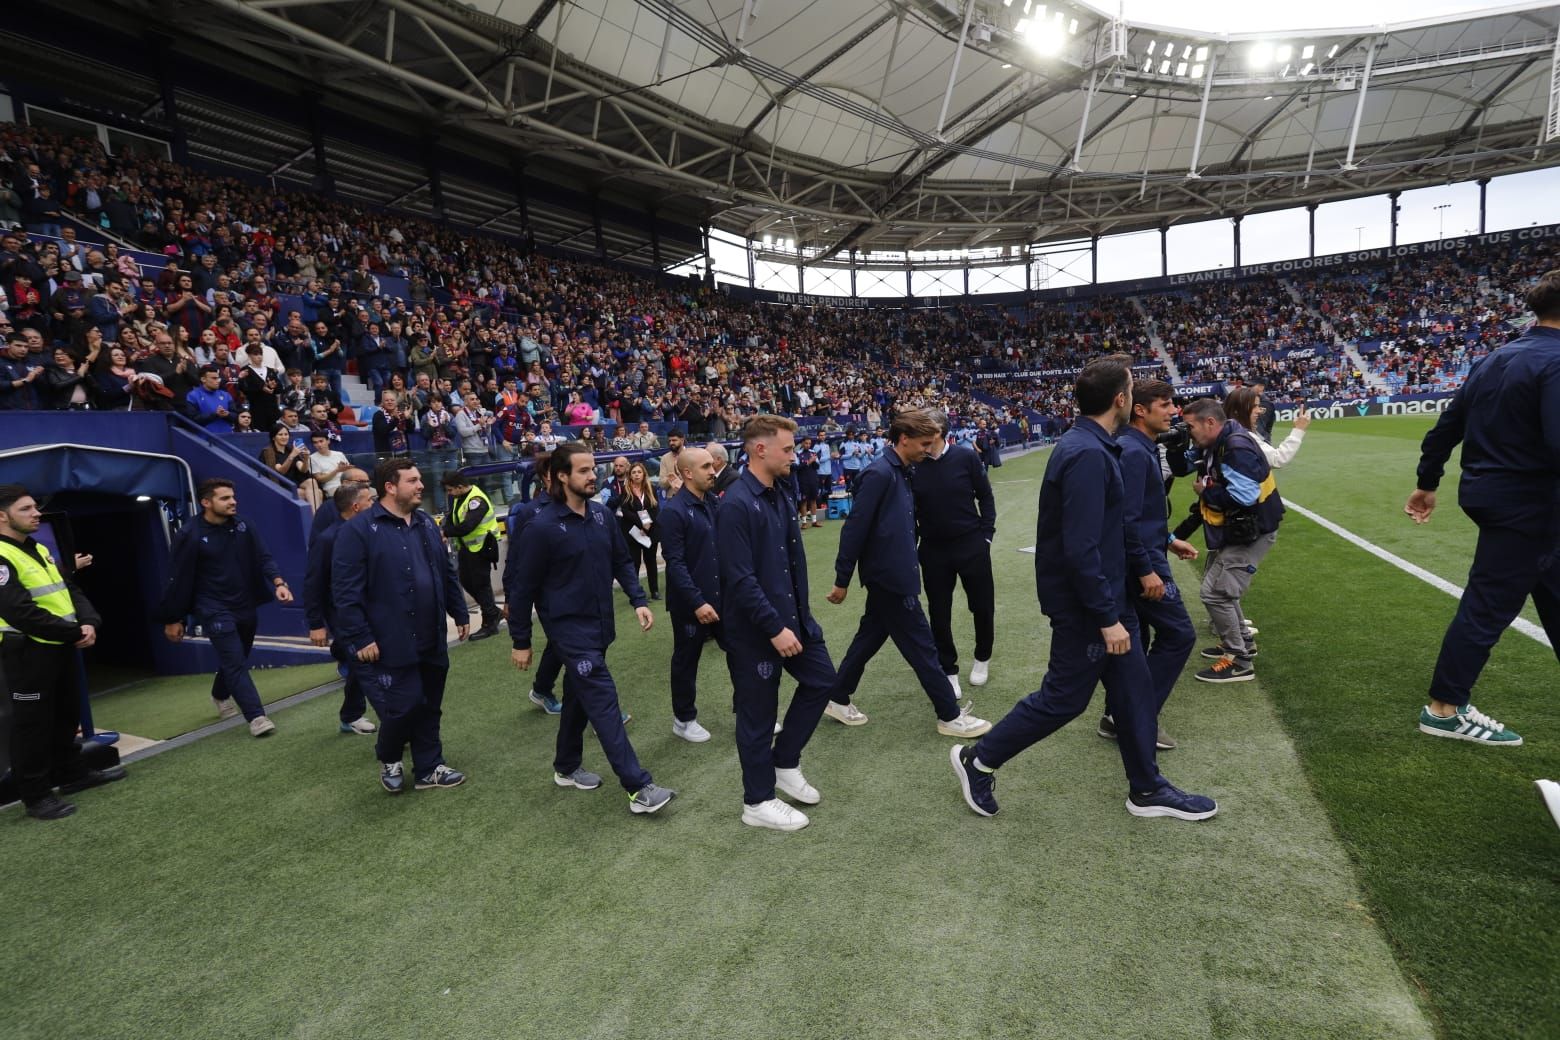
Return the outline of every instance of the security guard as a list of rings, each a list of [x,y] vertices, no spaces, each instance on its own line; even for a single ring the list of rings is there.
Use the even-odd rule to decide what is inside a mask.
[[[674,716],[673,734],[694,744],[709,741],[710,733],[697,721],[696,690],[698,666],[706,640],[720,640],[720,598],[718,558],[714,532],[717,503],[715,460],[709,449],[685,447],[677,459],[683,486],[660,510],[662,549],[666,561],[668,610],[673,628],[674,645],[669,672]],[[736,474],[730,466],[722,472]]]
[[[197,495],[203,513],[183,526],[175,537],[169,562],[170,580],[159,610],[166,638],[177,644],[185,635],[184,619],[193,613],[202,623],[219,662],[211,694],[219,718],[228,719],[242,712],[254,737],[263,737],[275,732],[248,671],[247,660],[257,630],[256,607],[272,600],[290,604],[293,595],[254,527],[238,517],[233,481],[211,477],[200,484]]]
[[[716,512],[716,540],[720,576],[723,630],[736,710],[736,739],[743,780],[743,824],[791,832],[809,825],[808,817],[776,797],[777,790],[806,805],[818,804],[822,797],[800,772],[800,753],[812,736],[836,677],[821,630],[809,609],[806,559],[800,533],[794,491],[788,478],[794,462],[796,422],[775,414],[751,416],[742,430],[748,463]],[[782,669],[799,683],[779,733],[775,732]]]
[[[458,544],[457,569],[460,584],[473,598],[481,611],[481,626],[470,635],[473,641],[487,638],[497,633],[502,617],[492,590],[491,571],[497,566],[499,521],[488,495],[459,471],[452,471],[442,477],[449,505],[444,528],[446,536]]]
[[[850,701],[870,660],[889,638],[915,672],[937,715],[939,734],[971,738],[987,732],[992,725],[961,707],[951,681],[939,663],[933,635],[919,600],[921,582],[917,557],[914,500],[907,468],[926,459],[940,433],[937,423],[925,410],[903,412],[892,421],[893,440],[883,457],[872,462],[860,478],[852,510],[842,529],[835,567],[835,586],[827,597],[830,603],[842,604],[859,560],[861,579],[867,590],[867,603],[856,634],[841,663],[826,713],[848,726],[865,724],[867,717]]]
[[[1560,482],[1556,477],[1560,458],[1560,271],[1550,271],[1539,278],[1524,299],[1538,321],[1524,333],[1477,363],[1434,427],[1423,437],[1416,488],[1404,508],[1417,525],[1428,522],[1436,506],[1436,492],[1451,452],[1462,442],[1459,504],[1479,531],[1465,591],[1443,640],[1417,728],[1428,735],[1507,747],[1522,745],[1521,736],[1472,706],[1472,690],[1495,644],[1531,596],[1549,640],[1560,655]]]
[[[80,716],[74,650],[93,646],[101,620],[89,601],[62,576],[47,547],[31,538],[41,525],[41,513],[34,498],[19,485],[0,485],[0,671],[0,689],[9,685],[12,716],[10,747],[12,768],[27,815],[40,820],[61,819],[74,813],[77,807],[53,794],[55,784],[66,795],[127,777],[122,765],[98,771],[87,767],[74,740]]]
[[[535,474],[538,490],[534,497],[511,506],[507,521],[508,551],[501,581],[506,591],[505,618],[509,617],[510,607],[507,590],[512,587],[517,571],[522,534],[540,511],[553,503],[550,465],[551,451],[544,451],[535,455]],[[563,707],[553,692],[563,663],[550,640],[541,655],[528,699],[548,715],[560,715]]]
[[[1035,563],[1037,594],[1051,627],[1049,662],[1040,689],[1021,699],[1010,713],[974,746],[954,745],[949,756],[968,806],[983,817],[997,814],[993,771],[1084,712],[1102,679],[1118,731],[1118,746],[1129,782],[1127,809],[1133,816],[1204,820],[1218,812],[1214,800],[1177,789],[1159,773],[1155,757],[1155,715],[1152,684],[1140,639],[1136,614],[1127,596],[1127,553],[1133,534],[1126,525],[1116,432],[1132,411],[1131,357],[1115,354],[1087,363],[1074,385],[1079,420],[1061,437],[1049,458],[1039,497]]]
[[[323,529],[310,541],[304,595],[304,605],[312,645],[323,647],[338,628],[331,587],[331,566],[335,544],[343,523],[373,506],[375,498],[370,485],[343,482],[332,495],[331,501],[322,507],[321,512],[329,511],[337,514],[338,522]],[[343,733],[368,734],[376,731],[375,725],[366,718],[366,699],[350,658],[337,639],[329,643],[344,680],[342,705],[339,714],[339,731]]]
[[[553,766],[556,785],[591,791],[601,785],[601,777],[582,768],[583,734],[587,723],[593,727],[612,768],[628,796],[632,813],[655,813],[667,805],[676,792],[656,785],[638,760],[623,725],[617,690],[606,662],[606,651],[616,637],[611,588],[614,578],[633,604],[642,630],[648,631],[654,621],[619,527],[604,505],[593,500],[597,482],[594,456],[584,444],[568,442],[555,448],[549,466],[554,484],[563,494],[536,515],[519,547],[520,558],[505,591],[511,614],[512,663],[522,671],[530,669],[533,603],[551,644],[556,644],[564,666],[564,700]]]
[[[381,719],[376,749],[382,788],[394,795],[404,790],[403,757],[408,743],[411,747],[416,790],[460,786],[466,776],[446,765],[439,731],[448,667],[446,615],[455,622],[461,642],[469,636],[469,614],[455,574],[433,520],[420,509],[424,491],[421,474],[409,457],[392,457],[377,464],[373,481],[380,500],[353,522],[340,524],[331,563],[331,595],[339,624],[337,639],[352,659],[359,683]]]

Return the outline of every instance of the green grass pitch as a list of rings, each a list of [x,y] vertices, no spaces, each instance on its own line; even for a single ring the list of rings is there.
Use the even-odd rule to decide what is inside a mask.
[[[1453,600],[1292,513],[1247,605],[1263,631],[1258,682],[1229,687],[1182,681],[1163,718],[1182,746],[1160,759],[1173,781],[1218,797],[1223,812],[1205,825],[1130,818],[1116,748],[1095,736],[1093,711],[1001,771],[999,817],[981,820],[963,807],[929,703],[890,646],[869,668],[858,701],[873,721],[849,731],[825,718],[802,763],[824,798],[807,830],[787,835],[744,828],[724,660],[708,653],[701,675],[701,718],[715,739],[695,747],[670,735],[667,619],[639,635],[624,604],[611,657],[642,760],[679,798],[660,816],[632,817],[615,783],[591,793],[555,788],[549,776],[555,721],[530,708],[502,638],[455,650],[445,715],[446,755],[472,778],[462,789],[386,796],[377,787],[370,740],[337,734],[334,695],[280,712],[272,739],[231,731],[135,765],[131,781],[81,795],[76,817],[44,826],[10,812],[0,822],[7,897],[0,905],[0,1034],[8,1038],[797,1038],[1487,1038],[1560,1036],[1560,836],[1532,793],[1532,778],[1560,775],[1554,655],[1515,633],[1498,647],[1476,702],[1523,733],[1527,746],[1504,752],[1421,737],[1413,724]],[[1400,513],[1425,419],[1318,422],[1279,487],[1298,502],[1454,582],[1463,580],[1472,536],[1448,491],[1431,526],[1418,530]],[[1042,452],[993,470],[1001,516],[997,541],[998,640],[990,685],[973,693],[977,713],[997,719],[1042,676],[1048,633],[1035,601],[1031,555]],[[840,608],[825,603],[838,524],[807,532],[814,605],[837,661],[850,640],[864,598],[858,587]],[[164,722],[210,714],[203,686],[171,687]],[[587,739],[586,765],[607,772],[599,748]],[[957,622],[966,656],[972,635],[966,615]]]

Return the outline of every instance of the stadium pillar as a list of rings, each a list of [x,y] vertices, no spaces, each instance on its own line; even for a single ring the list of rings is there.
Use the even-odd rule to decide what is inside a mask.
[[[590,197],[590,212],[592,224],[594,249],[595,258],[599,261],[604,261],[606,255],[604,237],[601,217],[599,192],[592,190]],[[708,250],[708,242],[707,229],[702,229],[704,239],[706,254]]]
[[[912,290],[912,280],[911,265],[907,259],[905,271],[905,284],[906,290],[905,295],[907,299],[913,295]]]
[[[797,279],[798,293],[806,293],[805,282],[805,272],[804,265],[799,261],[797,265]]]
[[[185,165],[189,162],[188,142],[177,108],[175,88],[170,72],[176,63],[172,51],[172,37],[155,33],[150,38],[157,68],[157,79],[160,92],[164,119],[171,130],[170,148],[174,162]]]
[[[1481,236],[1486,233],[1486,213],[1487,189],[1491,178],[1478,179],[1479,193],[1479,213],[1478,232]]]
[[[1241,229],[1242,215],[1238,214],[1232,217],[1233,255],[1233,267],[1237,269],[1242,266],[1241,247]]]
[[[857,284],[857,252],[854,248],[850,250],[850,291],[853,298],[858,295]]]
[[[747,264],[749,285],[751,289],[756,287],[756,274],[753,244],[751,239],[749,239],[747,249]]]
[[[1318,204],[1316,203],[1307,204],[1309,231],[1309,251],[1308,256],[1313,259],[1316,254],[1316,215]]]
[[[335,194],[334,180],[329,171],[320,106],[320,94],[310,91],[305,98],[307,120],[314,160],[314,174],[311,186],[315,192],[328,195]]]
[[[970,293],[970,269],[967,264],[963,269],[963,291],[966,298]]]
[[[1161,277],[1168,277],[1168,224],[1160,226]]]
[[[424,135],[422,140],[424,166],[429,188],[431,216],[435,222],[444,222],[446,218],[445,202],[442,186],[442,177],[438,157],[438,137],[432,133]]]
[[[516,162],[511,168],[513,189],[516,205],[521,221],[522,227],[529,229],[528,194],[528,182],[525,172],[525,164]]]
[[[711,253],[710,224],[701,225],[701,238],[704,250],[705,270],[704,283],[707,288],[713,289],[715,284],[713,260]],[[598,252],[601,257],[605,257],[605,248],[603,243],[599,210],[599,198],[593,195],[593,211]]]
[[[1398,240],[1398,215],[1400,208],[1398,201],[1401,195],[1401,190],[1388,193],[1390,209],[1390,246],[1396,247]]]
[[[1099,279],[1098,270],[1098,250],[1100,238],[1099,234],[1095,234],[1090,237],[1091,279],[1091,284],[1098,284]]]

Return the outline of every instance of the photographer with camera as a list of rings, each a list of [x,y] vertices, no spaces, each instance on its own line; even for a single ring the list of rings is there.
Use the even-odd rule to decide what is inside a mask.
[[[1208,548],[1215,555],[1206,568],[1200,594],[1220,640],[1218,657],[1210,667],[1196,673],[1197,680],[1214,683],[1245,681],[1255,678],[1253,663],[1257,650],[1240,605],[1261,561],[1273,547],[1284,510],[1272,469],[1254,434],[1227,416],[1221,403],[1211,399],[1198,399],[1182,409],[1190,435],[1198,451],[1196,490]]]

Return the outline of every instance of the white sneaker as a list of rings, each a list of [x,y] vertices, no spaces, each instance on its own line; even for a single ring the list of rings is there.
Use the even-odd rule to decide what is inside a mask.
[[[866,724],[869,720],[867,716],[858,709],[854,703],[848,704],[841,704],[831,701],[825,705],[824,714],[848,726],[858,726]]]
[[[1243,619],[1243,627],[1248,635],[1253,636],[1260,634],[1260,630],[1248,619]]]
[[[963,698],[959,675],[957,673],[946,676],[952,688],[956,700],[960,700]]]
[[[267,716],[261,715],[249,721],[249,729],[253,737],[263,737],[275,732],[276,727]]]
[[[374,723],[370,721],[365,717],[361,717],[353,722],[343,724],[343,731],[349,730],[358,734],[371,734],[377,731]]]
[[[1545,804],[1557,825],[1560,825],[1560,784],[1553,780],[1541,779],[1534,782]]]
[[[782,732],[783,726],[783,722],[777,720],[774,727],[774,735],[777,736]]]
[[[778,767],[775,771],[775,785],[782,792],[794,800],[809,805],[817,805],[821,800],[820,793],[808,783],[799,768],[783,769]]]
[[[742,822],[749,826],[788,831],[800,830],[809,824],[809,818],[799,810],[776,798],[754,805],[745,805],[742,814]]]
[[[690,720],[687,722],[675,721],[672,730],[674,735],[692,743],[702,743],[711,740],[711,734],[696,720]]]
[[[938,720],[937,731],[942,735],[968,739],[983,735],[992,728],[992,724],[971,714],[970,707],[965,705],[956,719],[947,721]]]
[[[970,680],[973,686],[983,686],[988,682],[990,660],[983,661],[976,659],[973,664],[970,675]]]
[[[220,721],[236,717],[241,712],[233,699],[218,700],[214,698],[212,700],[213,706]]]

